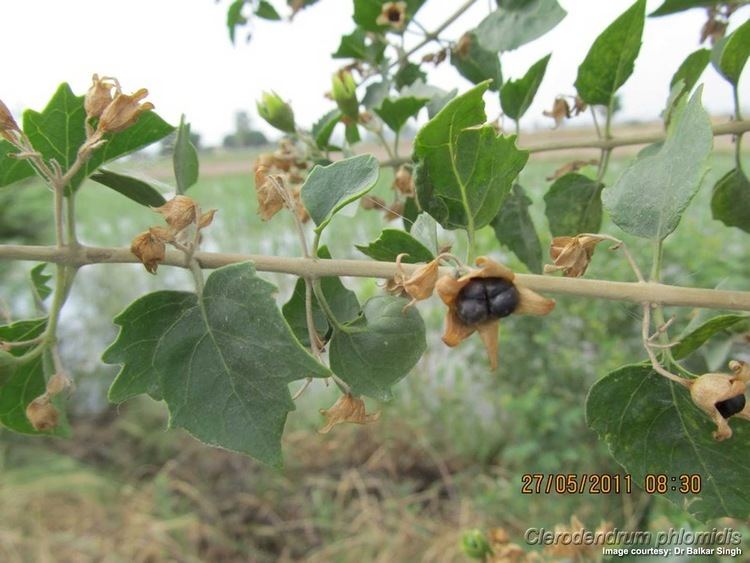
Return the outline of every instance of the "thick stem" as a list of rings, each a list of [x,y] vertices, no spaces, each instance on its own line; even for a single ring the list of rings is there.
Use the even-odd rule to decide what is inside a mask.
[[[664,305],[750,311],[750,292],[707,289],[673,286],[650,282],[644,283],[634,283],[578,278],[569,278],[517,273],[516,280],[522,285],[536,291],[619,301],[660,303]],[[252,261],[258,271],[284,273],[298,276],[331,277],[345,276],[375,278],[392,278],[398,271],[395,263],[366,260],[332,260],[222,253],[196,252],[195,258],[203,269],[212,269],[239,262]],[[140,263],[128,248],[83,247],[59,249],[53,246],[0,245],[0,260],[26,260],[40,262],[49,262],[78,266],[105,263]],[[169,249],[162,264],[171,266],[186,267],[184,254]],[[411,275],[419,268],[420,264],[401,264],[404,274]],[[449,274],[454,270],[450,267],[441,267],[440,275]]]

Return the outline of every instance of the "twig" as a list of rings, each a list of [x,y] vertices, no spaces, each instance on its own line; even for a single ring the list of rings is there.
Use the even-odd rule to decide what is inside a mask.
[[[516,279],[523,285],[535,291],[639,303],[650,302],[664,305],[750,311],[750,292],[683,287],[651,282],[635,283],[579,278],[569,278],[517,273]],[[223,253],[196,252],[195,258],[203,269],[213,269],[239,262],[252,261],[258,271],[285,273],[298,276],[327,277],[345,276],[389,279],[397,273],[396,263],[367,260],[334,260]],[[66,264],[78,267],[92,264],[109,263],[140,263],[128,248],[112,248],[83,246],[59,249],[52,246],[0,245],[0,260],[23,260]],[[185,267],[184,254],[168,249],[162,265]],[[420,264],[402,264],[403,272],[409,276],[419,268]],[[440,274],[450,274],[454,268],[441,267]]]
[[[643,303],[642,337],[643,346],[651,362],[653,369],[662,376],[688,388],[691,382],[683,378],[666,370],[661,364],[652,348],[651,337],[649,333],[651,316],[650,311],[651,307],[651,303]]]

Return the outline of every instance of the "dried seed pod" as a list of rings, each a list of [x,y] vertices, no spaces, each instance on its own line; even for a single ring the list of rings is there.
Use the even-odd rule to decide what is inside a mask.
[[[98,74],[93,74],[92,79],[92,84],[87,93],[84,99],[84,107],[87,118],[99,118],[107,107],[113,102],[112,89],[115,88],[115,84],[110,78],[99,78]]]
[[[0,136],[12,143],[15,143],[15,134],[20,132],[20,130],[10,111],[4,103],[0,99]]]
[[[31,401],[26,409],[26,416],[35,430],[44,432],[52,430],[59,424],[59,412],[55,406],[51,404],[49,396],[45,393]]]
[[[554,101],[552,109],[549,111],[543,111],[544,116],[553,118],[555,122],[555,128],[559,127],[564,120],[571,117],[571,113],[569,105],[563,96],[558,96]]]
[[[130,95],[119,93],[115,96],[111,103],[105,108],[101,114],[97,129],[101,133],[112,133],[122,131],[134,125],[142,113],[154,109],[154,105],[150,102],[140,103],[141,100],[148,96],[148,90],[143,88]]]
[[[564,276],[569,277],[579,277],[583,275],[589,266],[597,244],[606,239],[596,236],[580,235],[573,237],[564,236],[560,237],[555,237],[552,241],[550,247],[550,256],[554,262],[553,266],[548,264],[544,266],[544,273],[550,273],[558,271],[562,271]]]
[[[165,242],[172,238],[166,229],[159,227],[153,227],[146,231],[141,233],[134,238],[131,243],[131,252],[142,262],[149,273],[155,274],[159,264],[164,260],[166,248]]]
[[[167,223],[176,233],[181,231],[196,221],[197,206],[194,200],[188,196],[178,195],[163,205],[152,209],[162,215]]]
[[[690,394],[694,403],[710,417],[718,429],[712,433],[715,440],[722,441],[732,436],[732,431],[728,421],[733,415],[750,420],[750,414],[745,396],[746,386],[747,368],[746,364],[738,362],[731,362],[730,366],[734,373],[730,375],[725,373],[707,373],[689,382]]]

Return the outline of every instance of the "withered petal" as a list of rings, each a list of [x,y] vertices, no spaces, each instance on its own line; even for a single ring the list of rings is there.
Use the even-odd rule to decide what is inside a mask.
[[[516,288],[519,294],[519,303],[513,314],[541,316],[546,315],[554,309],[556,304],[555,300],[544,297],[532,290],[523,286],[516,284]]]
[[[491,320],[478,326],[477,330],[486,349],[491,368],[493,370],[497,369],[498,365],[499,331],[500,321],[498,320]]]
[[[450,347],[454,347],[473,334],[478,327],[464,324],[458,317],[454,308],[450,307],[446,316],[445,332],[442,338],[443,342]]]

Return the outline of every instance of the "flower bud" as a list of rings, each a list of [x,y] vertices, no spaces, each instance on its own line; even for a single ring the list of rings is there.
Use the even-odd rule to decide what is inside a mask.
[[[0,137],[4,138],[10,142],[15,144],[15,139],[12,133],[21,132],[15,120],[6,105],[0,99]]]
[[[260,101],[256,104],[259,115],[272,126],[283,132],[290,133],[295,133],[295,122],[293,110],[289,104],[285,102],[274,92],[264,92]]]
[[[492,553],[489,543],[483,532],[477,529],[473,529],[465,532],[461,539],[461,550],[469,557],[476,559],[485,560],[487,556]]]
[[[52,430],[57,427],[59,420],[59,412],[55,406],[50,403],[49,397],[46,393],[31,401],[26,409],[26,416],[35,430],[44,432]]]
[[[409,197],[414,197],[414,183],[412,173],[410,168],[402,164],[395,175],[393,187],[401,193]]]
[[[148,90],[143,88],[130,95],[119,93],[115,96],[113,100],[103,111],[98,125],[98,130],[102,133],[111,133],[123,131],[135,124],[141,114],[147,111],[154,109],[154,105],[150,102],[138,103],[148,95]]]
[[[332,82],[332,96],[342,113],[356,122],[359,117],[359,104],[356,95],[356,84],[353,79],[352,74],[348,71],[342,71],[333,75]]]
[[[114,83],[105,78],[100,79],[97,73],[92,76],[92,84],[87,93],[84,100],[84,106],[87,118],[99,118],[113,100],[112,94],[112,90]]]

